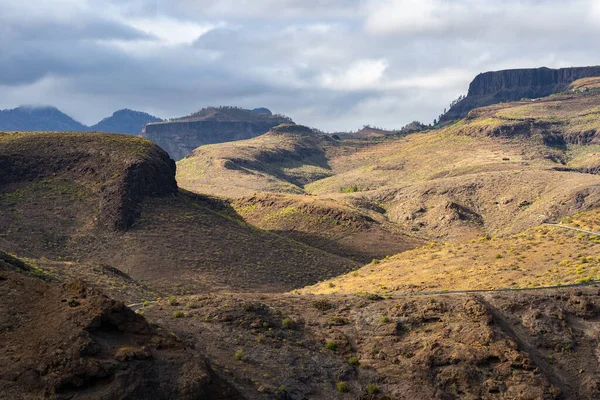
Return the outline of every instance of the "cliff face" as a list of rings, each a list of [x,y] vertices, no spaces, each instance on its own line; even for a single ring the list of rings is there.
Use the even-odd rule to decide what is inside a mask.
[[[508,101],[515,101],[525,98],[538,98],[548,96],[554,93],[564,91],[573,81],[587,77],[600,76],[600,66],[590,67],[567,68],[557,69],[542,68],[534,69],[519,69],[488,72],[480,74],[471,82],[467,97],[455,105],[445,114],[440,118],[440,122],[444,122],[464,118],[472,109]]]
[[[227,118],[221,113],[216,113],[198,120],[183,119],[174,121],[148,124],[143,128],[141,136],[152,141],[168,152],[173,159],[180,160],[201,145],[212,144],[249,139],[264,134],[274,127],[282,124],[291,122],[290,118],[274,115],[253,113],[246,121],[239,118]]]

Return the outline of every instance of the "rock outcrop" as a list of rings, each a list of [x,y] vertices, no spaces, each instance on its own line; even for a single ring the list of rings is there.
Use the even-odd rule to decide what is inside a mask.
[[[270,111],[265,109],[247,110],[230,107],[212,108],[207,108],[187,117],[165,122],[147,124],[143,129],[141,136],[154,142],[168,152],[173,159],[179,160],[201,145],[220,143],[248,139],[264,134],[272,128],[281,124],[293,122],[288,118],[280,115],[273,115]]]
[[[215,376],[205,356],[192,345],[181,340],[178,336],[149,323],[140,315],[80,280],[74,280],[61,284],[41,281],[28,272],[32,267],[23,268],[21,261],[0,252],[0,398],[7,399],[150,399],[242,399],[240,395]]]
[[[600,66],[585,67],[554,69],[545,68],[529,69],[518,69],[488,72],[480,74],[471,82],[467,97],[457,103],[446,113],[440,118],[440,122],[445,122],[463,118],[472,110],[479,107],[510,101],[515,101],[525,98],[539,98],[563,91],[574,81],[587,77],[600,76]]]
[[[125,230],[133,224],[140,211],[140,204],[145,197],[163,196],[177,192],[177,185],[175,179],[175,164],[168,154],[150,142],[137,137],[122,135],[97,133],[0,133],[0,189],[9,191],[9,185],[36,182],[57,182],[61,180],[77,182],[90,191],[97,202],[98,214],[96,224],[112,229]]]

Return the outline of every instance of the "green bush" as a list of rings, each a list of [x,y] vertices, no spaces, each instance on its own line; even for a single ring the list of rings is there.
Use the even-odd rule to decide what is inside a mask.
[[[169,298],[168,303],[169,305],[173,306],[177,306],[178,304],[178,299],[175,297],[173,296]]]
[[[366,389],[367,394],[371,395],[375,394],[380,393],[380,391],[379,387],[375,384],[370,384],[366,386],[365,391]]]
[[[357,185],[355,184],[351,186],[346,188],[340,188],[340,193],[354,193],[359,191],[359,189]]]
[[[324,347],[330,350],[335,351],[336,351],[337,347],[337,343],[334,341],[326,341],[324,345]]]
[[[295,323],[294,320],[289,317],[286,317],[286,318],[282,320],[282,328],[285,329],[293,329]]]
[[[342,393],[348,392],[350,391],[350,387],[349,386],[346,382],[341,381],[336,384],[336,386],[337,390]]]
[[[181,318],[185,317],[185,314],[181,311],[176,311],[173,313],[173,317],[176,318]]]
[[[349,364],[353,366],[358,366],[360,363],[359,358],[355,356],[352,356],[348,361]]]
[[[234,356],[235,360],[237,360],[239,361],[244,359],[245,357],[245,353],[243,349],[239,349],[235,352]]]

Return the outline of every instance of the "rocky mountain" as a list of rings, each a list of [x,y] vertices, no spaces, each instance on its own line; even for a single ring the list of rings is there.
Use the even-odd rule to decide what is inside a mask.
[[[517,69],[487,72],[478,75],[470,84],[468,94],[465,98],[453,105],[450,110],[440,117],[440,122],[445,122],[463,118],[473,109],[509,101],[517,101],[524,98],[539,98],[563,91],[574,81],[584,78],[600,76],[600,65],[591,67],[585,67],[554,69],[545,68],[527,69]]]
[[[163,121],[161,119],[146,113],[128,109],[125,109],[114,112],[112,116],[104,119],[95,125],[91,126],[89,130],[96,132],[119,133],[136,135],[140,133],[144,125],[150,123]]]
[[[142,137],[152,141],[164,149],[176,160],[180,160],[196,148],[202,145],[227,142],[248,139],[264,134],[274,127],[286,123],[294,123],[291,119],[282,115],[272,114],[270,110],[262,108],[251,110],[233,107],[208,107],[186,117],[175,119],[169,121],[147,124],[142,131]]]
[[[0,131],[87,131],[88,127],[73,119],[54,107],[21,106],[14,109],[0,110]]]

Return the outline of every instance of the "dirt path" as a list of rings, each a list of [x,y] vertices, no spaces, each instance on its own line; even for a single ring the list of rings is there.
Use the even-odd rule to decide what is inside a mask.
[[[558,224],[553,224],[547,223],[542,225],[548,226],[566,229],[572,230],[596,236],[600,236],[600,233],[581,229],[579,228],[572,227]]]

